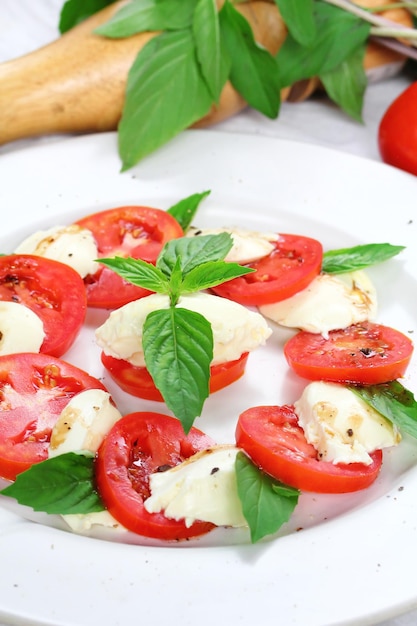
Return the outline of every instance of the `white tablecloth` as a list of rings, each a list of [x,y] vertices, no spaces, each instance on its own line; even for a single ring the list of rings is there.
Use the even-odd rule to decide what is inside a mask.
[[[264,135],[317,144],[375,160],[380,161],[377,144],[377,131],[380,120],[388,105],[409,83],[409,79],[403,74],[387,80],[371,84],[367,90],[363,115],[364,123],[360,124],[350,119],[339,109],[331,104],[325,97],[312,99],[301,104],[283,103],[278,120],[271,121],[252,110],[247,110],[217,126],[217,130]],[[58,17],[64,0],[43,0],[35,2],[31,0],[0,0],[0,62],[17,57],[54,40],[58,35]],[[379,626],[417,626],[417,611],[383,622]],[[36,142],[50,141],[54,138],[42,138],[17,142],[0,147],[0,157],[12,151],[21,149]]]

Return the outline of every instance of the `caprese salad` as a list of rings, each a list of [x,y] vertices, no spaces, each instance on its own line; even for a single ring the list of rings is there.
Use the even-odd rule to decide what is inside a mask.
[[[377,243],[323,253],[322,243],[304,235],[250,232],[228,227],[202,230],[191,225],[198,205],[208,192],[191,196],[166,211],[140,206],[111,209],[30,236],[15,251],[0,258],[0,394],[0,477],[11,482],[1,493],[37,510],[60,515],[74,532],[83,532],[96,524],[129,531],[144,537],[173,541],[204,535],[216,527],[248,528],[252,542],[272,536],[291,518],[301,492],[346,493],[368,488],[377,478],[383,462],[383,449],[399,445],[403,433],[417,436],[417,402],[401,382],[412,357],[413,345],[408,335],[377,322],[377,293],[365,270],[369,265],[386,262],[403,247]],[[277,326],[294,330],[283,349],[289,368],[306,383],[301,396],[285,405],[251,406],[231,417],[236,423],[234,441],[217,442],[193,425],[209,395],[241,379],[252,350],[262,350]],[[119,388],[132,398],[133,411],[121,413],[116,399],[99,379],[62,359],[78,335],[89,308],[109,309],[107,317],[94,331],[94,339],[101,352],[101,363]],[[141,409],[140,399],[156,402],[155,410]]]

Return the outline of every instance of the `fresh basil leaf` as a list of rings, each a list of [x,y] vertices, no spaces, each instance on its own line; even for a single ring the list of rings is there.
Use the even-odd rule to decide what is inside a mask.
[[[226,0],[219,14],[219,18],[221,37],[227,54],[231,61],[230,80],[234,87],[243,97],[249,105],[270,118],[277,118],[280,107],[280,81],[277,64],[274,58],[267,50],[256,43],[251,27],[247,21],[233,6],[230,1]]]
[[[393,245],[387,243],[375,243],[360,245],[348,248],[344,248],[327,251],[323,254],[322,271],[328,273],[335,274],[354,271],[368,267],[385,261],[399,254],[406,247]]]
[[[154,292],[165,294],[169,292],[169,281],[166,275],[159,269],[152,264],[139,259],[119,257],[101,258],[98,261],[111,269],[127,281]]]
[[[142,341],[146,366],[152,377],[155,385],[161,393],[167,406],[181,422],[186,433],[190,430],[195,418],[201,414],[204,403],[209,394],[210,363],[213,357],[213,336],[210,323],[200,314],[178,307],[171,307],[167,309],[154,311],[147,316],[143,329]]]
[[[195,9],[193,19],[193,30],[197,56],[200,64],[202,74],[210,91],[213,101],[218,103],[222,89],[227,79],[228,74],[223,71],[225,67],[222,61],[222,57],[219,21],[217,8],[215,0],[199,0]]]
[[[182,30],[160,34],[152,38],[142,49],[137,56],[128,74],[125,102],[118,130],[119,152],[122,162],[122,171],[127,170],[189,126],[208,113],[212,104],[212,99],[205,82],[201,75],[196,56],[194,41],[190,30]]]
[[[237,277],[242,276],[255,271],[253,268],[245,267],[238,264],[219,260],[221,261],[210,261],[194,268],[185,274],[181,287],[181,293],[192,293],[213,287],[220,284]]]
[[[58,27],[61,34],[66,32],[92,15],[114,2],[114,0],[67,0],[62,7],[59,18],[59,23]]]
[[[27,470],[18,475],[14,483],[3,489],[0,493],[16,499],[20,504],[28,506],[37,511],[41,511],[50,514],[84,514],[101,511],[105,509],[95,488],[94,473],[94,455],[88,452],[77,454],[71,452],[51,458],[33,465]]]
[[[313,43],[316,33],[316,26],[314,16],[314,4],[313,0],[274,0],[277,6],[285,24],[294,39],[302,45],[309,45]]]
[[[363,122],[362,115],[364,96],[367,85],[367,79],[363,63],[366,49],[366,44],[364,43],[352,52],[340,65],[325,73],[320,73],[319,77],[323,85],[328,96],[343,110],[351,117],[359,122]]]
[[[408,390],[398,381],[391,382],[377,385],[361,386],[353,386],[349,388],[367,403],[398,427],[400,431],[417,438],[417,403],[412,392]]]
[[[297,42],[291,34],[287,36],[276,57],[281,79],[281,86],[289,86],[301,80],[326,73],[337,67],[368,39],[371,25],[344,10],[316,0],[315,5],[316,27],[316,37],[310,45],[304,46]]]
[[[235,465],[238,494],[242,504],[243,514],[250,528],[251,541],[255,543],[266,536],[275,533],[283,524],[289,520],[298,502],[299,491],[290,487],[283,485],[258,469],[243,452],[239,452],[236,457]]]
[[[111,38],[121,38],[128,37],[137,33],[148,31],[171,30],[183,29],[191,26],[194,12],[197,0],[162,0],[134,0],[123,6],[106,24],[96,28],[95,33]]]
[[[170,290],[170,303],[173,307],[176,305],[180,295],[182,292],[182,285],[183,275],[181,267],[181,259],[178,257],[174,266],[171,273],[169,282]]]
[[[223,260],[234,244],[232,238],[229,233],[224,232],[217,235],[204,235],[192,237],[185,237],[171,240],[167,242],[157,260],[156,265],[163,273],[169,276],[175,264],[178,257],[181,259],[181,267],[184,275],[196,267],[210,261]]]
[[[193,194],[181,200],[177,203],[169,208],[167,211],[171,216],[175,218],[182,228],[184,232],[186,232],[193,220],[201,201],[212,192],[208,190],[200,193]]]

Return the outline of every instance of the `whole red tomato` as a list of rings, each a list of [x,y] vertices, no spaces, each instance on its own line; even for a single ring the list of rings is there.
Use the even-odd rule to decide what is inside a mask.
[[[381,120],[378,133],[378,143],[381,156],[384,162],[413,174],[417,176],[417,82],[414,82],[391,103]]]

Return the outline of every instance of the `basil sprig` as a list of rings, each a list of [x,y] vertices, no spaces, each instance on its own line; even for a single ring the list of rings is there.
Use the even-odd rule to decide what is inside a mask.
[[[146,366],[156,386],[161,393],[167,406],[181,422],[185,431],[189,431],[196,417],[200,415],[205,401],[209,394],[210,363],[213,357],[213,335],[210,323],[201,314],[181,308],[180,296],[209,288],[236,277],[245,275],[253,270],[223,260],[233,245],[233,240],[229,233],[218,234],[195,237],[186,237],[172,240],[165,245],[154,266],[146,261],[118,257],[99,260],[130,282],[169,297],[170,308],[154,311],[146,317],[143,329],[142,342]]]
[[[118,130],[120,155],[123,170],[130,168],[145,156],[158,148],[208,113],[218,102],[223,87],[228,79],[250,106],[271,118],[278,117],[282,88],[317,75],[331,98],[347,113],[357,119],[361,118],[366,79],[362,61],[370,30],[368,23],[344,9],[330,5],[324,0],[274,0],[289,32],[278,54],[274,56],[256,42],[250,24],[235,8],[239,0],[226,0],[218,11],[215,0],[133,0],[118,10],[108,22],[95,30],[96,34],[107,38],[125,38],[141,32],[151,31],[157,33],[139,52],[129,72],[125,96],[125,104]],[[61,11],[59,27],[62,34],[92,14],[110,4],[114,0],[66,0]]]
[[[20,504],[30,506],[36,511],[41,511],[50,514],[86,514],[106,510],[95,488],[94,473],[94,455],[88,451],[80,453],[68,453],[56,456],[36,464],[17,476],[15,482],[3,489],[0,493],[16,499]]]
[[[394,245],[387,243],[373,243],[327,251],[323,254],[322,271],[326,273],[336,274],[354,271],[362,269],[385,261],[399,254],[406,247]]]
[[[182,228],[185,233],[191,224],[193,219],[202,200],[208,196],[211,192],[208,190],[203,192],[193,194],[181,200],[170,207],[167,211],[171,216],[175,218]]]
[[[242,506],[243,515],[248,523],[252,544],[269,535],[275,533],[283,524],[289,520],[297,504],[300,493],[299,490],[287,486],[274,479],[263,472],[249,460],[246,454],[239,452],[236,457],[235,466],[238,493]]]
[[[399,430],[417,438],[417,403],[412,392],[407,389],[398,380],[375,385],[348,387],[363,400],[399,428]]]

